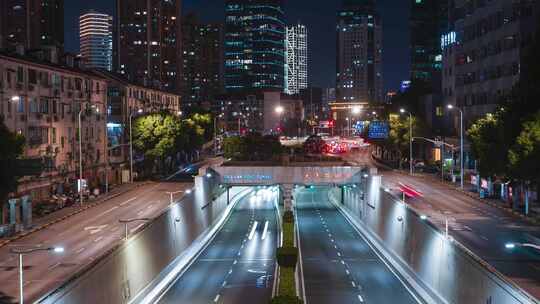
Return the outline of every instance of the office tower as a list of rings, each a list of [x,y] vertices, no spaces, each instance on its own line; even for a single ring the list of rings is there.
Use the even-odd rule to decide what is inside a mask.
[[[180,28],[181,0],[117,0],[117,12],[116,53],[117,57],[116,62],[118,71],[132,81],[139,84],[167,91],[176,92],[181,90],[181,32]]]
[[[432,88],[436,93],[440,91],[441,84],[442,52],[440,42],[440,38],[448,27],[448,4],[446,1],[434,0],[411,0],[411,13],[409,22],[410,30],[410,35],[411,81],[416,82],[421,81]]]
[[[256,90],[276,90],[283,91],[285,84],[284,76],[285,66],[285,43],[284,0],[225,0],[225,88],[229,91]]]
[[[381,102],[383,93],[382,80],[382,24],[381,19],[376,11],[374,1],[349,0],[344,2],[343,8],[338,13],[337,36],[337,102],[366,104]]]
[[[463,0],[449,1],[449,14],[450,26],[449,31],[442,36],[440,42],[443,52],[443,91],[445,103],[455,105],[462,108],[464,113],[465,127],[469,126],[475,119],[495,110],[498,104],[512,97],[512,90],[527,66],[523,61],[527,50],[533,42],[533,35],[537,27],[539,2],[535,1],[492,0],[481,4]]]
[[[299,24],[286,27],[286,54],[285,83],[286,87],[285,92],[289,94],[298,94],[302,90],[308,88],[308,49],[307,30],[306,25]]]
[[[223,62],[223,35],[224,33],[222,24],[209,24],[201,23],[195,15],[191,14],[183,17],[182,23],[183,55],[183,63],[182,104],[185,109],[195,106],[202,106],[208,108],[217,94],[223,93],[223,71],[224,67]]]
[[[57,48],[60,53],[64,47],[64,0],[2,0],[0,3],[0,48],[14,50],[18,44],[28,49],[36,49]]]
[[[112,71],[112,49],[113,45],[112,38],[112,16],[92,11],[87,12],[79,17],[80,33],[80,51],[85,67],[90,68],[102,69]]]

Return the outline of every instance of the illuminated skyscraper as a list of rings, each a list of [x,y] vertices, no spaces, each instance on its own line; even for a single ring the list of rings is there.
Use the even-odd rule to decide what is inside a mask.
[[[285,70],[285,83],[286,85],[285,92],[289,94],[298,94],[302,90],[308,88],[308,48],[307,31],[306,26],[299,24],[291,26],[288,26],[286,30],[286,54],[287,62]]]
[[[92,68],[104,69],[110,71],[112,70],[112,17],[108,15],[92,11],[91,11],[80,16],[79,22],[80,26],[80,51],[85,67]]]
[[[268,89],[283,91],[285,84],[284,76],[285,70],[285,19],[283,10],[284,0],[225,0],[225,88],[229,91]]]
[[[375,4],[373,0],[345,0],[343,9],[338,12],[337,39],[338,50],[337,59],[337,102],[356,103],[364,104],[382,101],[383,90],[382,83],[382,24],[381,19],[375,9]]]
[[[181,67],[182,63],[181,40],[181,28],[180,24],[182,0],[117,0],[117,28],[115,45],[116,49],[116,67],[119,72],[135,83],[166,91],[179,92],[181,88]]]

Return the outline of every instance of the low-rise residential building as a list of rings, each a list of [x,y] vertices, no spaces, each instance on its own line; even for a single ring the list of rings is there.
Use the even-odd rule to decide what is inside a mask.
[[[110,166],[109,181],[113,183],[120,183],[129,181],[129,132],[130,118],[134,118],[145,113],[153,113],[165,111],[177,114],[181,114],[181,97],[176,94],[158,90],[138,85],[128,80],[120,74],[110,72],[103,70],[95,70],[92,72],[106,80],[108,93],[107,106],[107,132],[109,144],[108,147],[110,160],[109,164]]]
[[[107,92],[106,80],[92,73],[84,71],[78,68],[43,62],[23,55],[0,54],[0,113],[9,129],[24,136],[26,140],[23,159],[41,159],[45,169],[40,176],[22,177],[16,195],[30,195],[35,202],[48,197],[51,193],[68,191],[68,188],[73,188],[78,177],[79,163],[82,158],[83,177],[88,181],[88,185],[93,188],[103,184],[105,176],[105,166],[107,159],[107,142],[105,133],[106,125],[105,112]],[[82,140],[79,145],[79,136]]]
[[[272,134],[281,133],[292,121],[301,122],[304,120],[304,109],[302,100],[297,96],[291,95],[287,95],[278,91],[259,91],[259,92],[236,94],[228,94],[217,97],[213,107],[214,114],[218,119],[218,124],[220,131],[234,134],[250,132],[260,132],[264,134]]]

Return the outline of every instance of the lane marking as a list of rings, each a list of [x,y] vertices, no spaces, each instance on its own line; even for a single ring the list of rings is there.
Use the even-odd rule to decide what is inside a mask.
[[[119,206],[124,206],[137,199],[137,197],[133,197],[135,198],[132,198],[120,204]]]
[[[355,288],[356,288],[356,285],[354,281],[351,281],[351,285]]]
[[[350,273],[348,269],[345,270],[345,271],[347,275],[350,275]]]
[[[83,247],[79,249],[74,253],[78,254],[85,250],[85,248]]]
[[[108,227],[108,224],[104,225],[98,226],[89,226],[84,228],[84,231],[89,231],[91,235],[95,234],[100,232],[107,227]]]
[[[270,222],[266,221],[265,224],[262,236],[262,240],[264,240],[266,237],[268,231],[268,227],[269,223]]]
[[[225,287],[227,283],[226,279],[222,284],[222,287]]]
[[[213,301],[213,302],[217,303],[219,301],[220,295],[221,294],[217,294]]]
[[[361,295],[358,295],[358,297],[359,301],[363,303],[364,301],[364,300]]]
[[[99,237],[92,242],[96,243],[102,240],[103,239],[102,235],[101,237]]]
[[[119,208],[119,206],[114,206],[116,207],[113,207],[103,212],[96,217],[100,217],[109,213]]]
[[[480,238],[485,239],[483,240],[487,241],[490,240],[486,237],[482,235],[480,235]]]
[[[251,240],[252,240],[253,237],[255,233],[256,229],[258,225],[258,223],[259,222],[255,221],[250,233],[248,239]]]

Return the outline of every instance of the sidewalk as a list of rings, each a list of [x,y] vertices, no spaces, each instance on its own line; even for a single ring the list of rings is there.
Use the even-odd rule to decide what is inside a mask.
[[[36,232],[66,219],[80,213],[106,202],[121,195],[143,186],[150,184],[151,182],[137,182],[132,184],[124,184],[116,187],[107,194],[103,195],[91,200],[83,201],[83,207],[81,208],[79,202],[74,203],[72,206],[66,207],[41,217],[33,219],[32,225],[31,229],[21,231],[10,237],[0,238],[0,248],[12,242]]]

